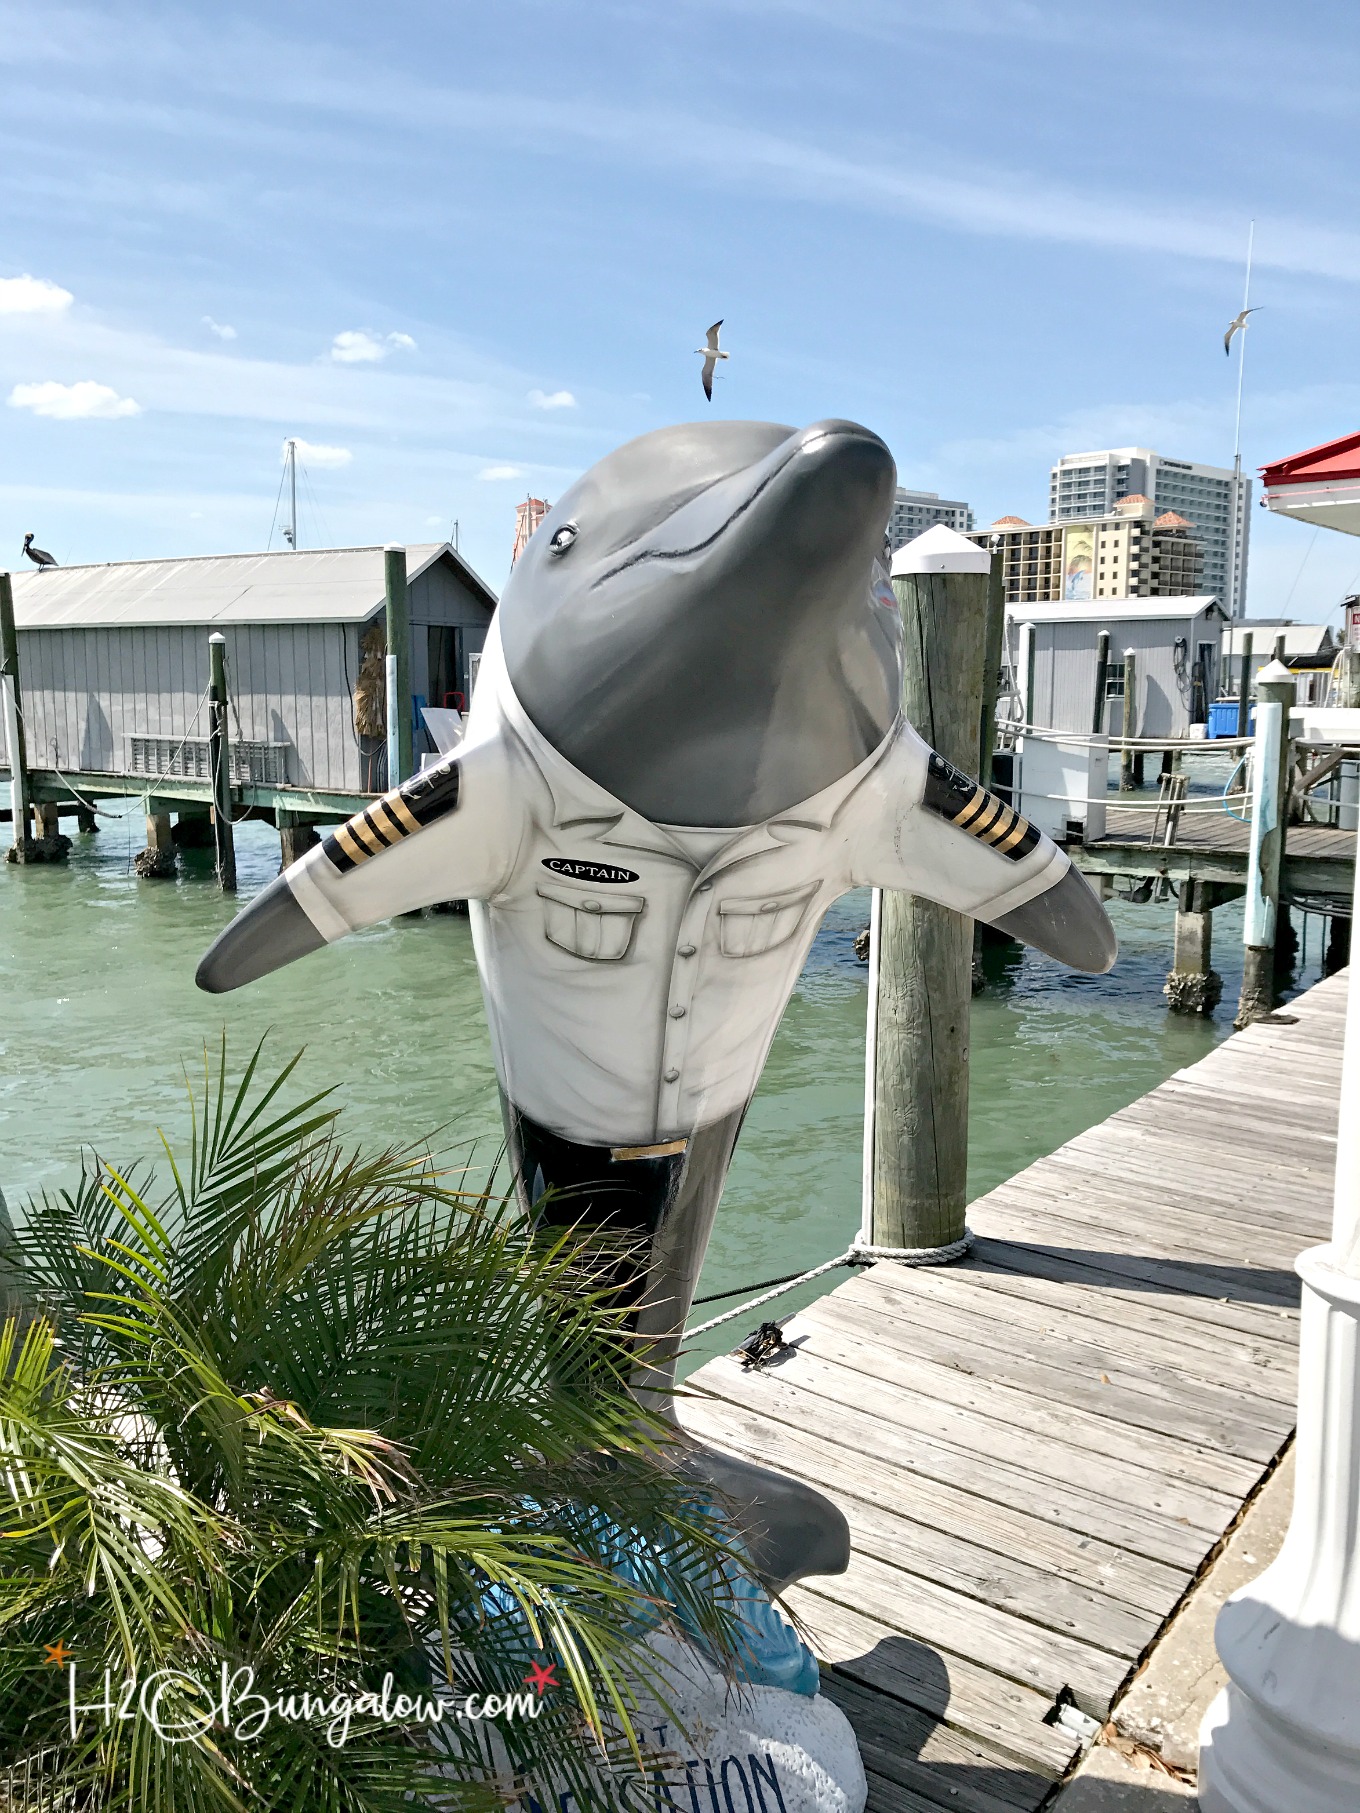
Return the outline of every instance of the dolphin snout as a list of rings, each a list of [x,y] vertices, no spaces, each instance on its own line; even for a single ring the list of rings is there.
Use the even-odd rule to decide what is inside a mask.
[[[801,554],[811,554],[819,563],[835,564],[866,549],[870,555],[877,554],[895,496],[896,468],[891,452],[879,437],[857,423],[833,419],[812,424],[792,437],[765,497],[753,499],[763,533],[787,536]]]

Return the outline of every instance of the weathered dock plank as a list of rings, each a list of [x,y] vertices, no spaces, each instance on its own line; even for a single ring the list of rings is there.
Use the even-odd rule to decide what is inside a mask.
[[[870,1813],[928,1813],[943,1807],[997,1813],[1039,1809],[1073,1756],[1076,1740],[1044,1719],[1063,1688],[1101,1717],[1292,1430],[1299,1292],[1292,1259],[1329,1230],[1346,977],[1318,984],[1276,1021],[1258,1024],[971,1205],[975,1247],[965,1263],[939,1271],[875,1265],[784,1323],[792,1351],[770,1370],[747,1371],[726,1355],[692,1377],[680,1414],[697,1436],[816,1484],[845,1508],[854,1552],[846,1575],[803,1582],[788,1598],[823,1660],[826,1687],[855,1723],[870,1780]],[[1338,839],[1312,836],[1299,854],[1334,856]]]

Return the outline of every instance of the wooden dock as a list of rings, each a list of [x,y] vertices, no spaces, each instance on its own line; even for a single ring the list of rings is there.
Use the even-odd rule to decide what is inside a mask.
[[[1153,807],[1118,807],[1111,798],[1106,834],[1069,851],[1084,873],[1133,876],[1165,875],[1175,882],[1196,881],[1242,887],[1248,871],[1250,825],[1224,812],[1205,812],[1202,801],[1193,797],[1178,823],[1174,842],[1168,846],[1159,841],[1165,815],[1157,827],[1159,842],[1150,843],[1157,815]],[[1349,898],[1353,884],[1357,842],[1356,833],[1328,826],[1305,824],[1288,826],[1282,876],[1286,892],[1301,895],[1341,894]]]
[[[745,1372],[731,1356],[708,1363],[690,1379],[682,1420],[696,1435],[818,1485],[845,1508],[855,1544],[849,1572],[796,1587],[788,1597],[824,1663],[823,1686],[853,1720],[870,1777],[869,1813],[1014,1813],[1041,1807],[1077,1753],[1078,1738],[1052,1721],[1059,1700],[1102,1718],[1292,1433],[1299,1289],[1292,1259],[1329,1234],[1346,975],[1330,979],[972,1204],[973,1254],[948,1269],[873,1266],[785,1324],[791,1356],[763,1371]]]

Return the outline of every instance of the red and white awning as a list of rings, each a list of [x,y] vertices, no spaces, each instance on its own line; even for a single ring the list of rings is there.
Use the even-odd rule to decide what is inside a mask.
[[[1263,502],[1273,511],[1360,536],[1360,433],[1355,433],[1262,467]]]

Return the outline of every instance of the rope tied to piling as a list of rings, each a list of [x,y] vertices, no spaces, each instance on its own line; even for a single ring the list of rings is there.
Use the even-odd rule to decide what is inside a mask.
[[[972,1231],[966,1228],[961,1238],[940,1246],[917,1248],[903,1248],[878,1245],[857,1241],[841,1255],[805,1272],[778,1282],[773,1288],[744,1302],[735,1308],[696,1326],[685,1328],[685,1338],[690,1339],[737,1319],[807,1282],[839,1268],[887,1261],[908,1266],[925,1266],[946,1264],[964,1256],[972,1245]]]

